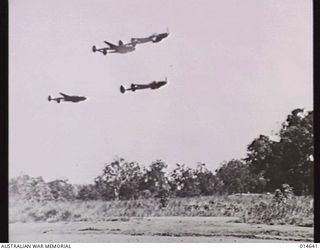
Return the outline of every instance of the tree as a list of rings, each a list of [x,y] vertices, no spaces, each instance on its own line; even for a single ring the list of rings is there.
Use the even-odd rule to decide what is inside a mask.
[[[278,133],[279,141],[272,141],[266,136],[261,135],[248,146],[248,156],[246,160],[252,172],[259,174],[264,177],[267,183],[266,186],[267,191],[273,191],[277,188],[281,188],[282,184],[286,183],[293,187],[296,194],[313,194],[313,156],[314,152],[313,131],[313,111],[304,112],[304,109],[295,109],[288,116],[286,120],[282,125],[280,132]]]
[[[244,161],[240,160],[232,160],[228,162],[224,162],[220,168],[216,172],[216,177],[218,182],[220,182],[218,186],[219,188],[217,191],[220,193],[225,193],[229,194],[238,193],[243,193],[247,192],[252,191],[251,189],[254,185],[253,177]]]
[[[168,178],[166,177],[165,170],[167,168],[167,164],[161,160],[157,160],[157,161],[151,163],[149,167],[144,169],[144,172],[141,179],[140,188],[141,191],[148,190],[151,192],[151,196],[158,197],[165,195],[166,195],[166,193],[169,189]]]
[[[277,154],[277,150],[275,150],[277,142],[273,141],[269,137],[261,134],[258,138],[254,139],[252,143],[248,146],[247,151],[248,149],[247,157],[245,160],[247,166],[250,174],[252,175],[253,179],[252,186],[253,184],[252,191],[255,192],[267,192],[265,191],[273,192],[277,185],[273,187],[271,180],[273,180],[277,183],[276,179],[281,177],[282,172],[276,172],[277,174],[276,176],[274,170],[278,161],[281,156]]]
[[[32,201],[37,201],[52,200],[53,198],[49,187],[47,183],[45,183],[42,177],[38,177],[34,178],[27,175],[24,175],[11,179],[9,183],[9,196],[10,198],[14,198]]]
[[[305,112],[304,109],[294,109],[283,124],[279,134],[281,139],[279,143],[279,149],[281,152],[281,160],[279,163],[283,165],[283,169],[286,175],[287,182],[282,183],[287,183],[294,188],[295,193],[300,194],[308,194],[313,193],[313,165],[314,148],[313,125],[313,111]]]
[[[198,188],[200,191],[201,196],[202,195],[212,195],[215,191],[217,180],[217,179],[213,172],[212,172],[206,168],[204,163],[198,163],[195,172],[196,178],[197,176]]]
[[[197,174],[195,170],[185,166],[184,164],[180,165],[181,164],[177,164],[177,167],[171,172],[170,177],[170,187],[172,192],[176,194],[176,196],[181,197],[188,197],[200,195],[201,191],[199,185],[198,179],[197,178]]]
[[[47,183],[50,189],[50,191],[53,197],[53,199],[57,200],[66,201],[74,200],[76,196],[75,191],[73,185],[68,183],[68,180],[65,180],[59,179]]]
[[[80,200],[98,200],[99,198],[99,194],[94,185],[90,184],[88,185],[80,185],[78,188],[78,192],[76,198]]]
[[[126,162],[123,158],[119,158],[110,163],[105,165],[102,175],[95,178],[95,186],[99,194],[100,198],[107,200],[114,199],[126,199],[137,198],[139,191],[139,187],[141,176],[141,169],[138,163],[134,162]]]

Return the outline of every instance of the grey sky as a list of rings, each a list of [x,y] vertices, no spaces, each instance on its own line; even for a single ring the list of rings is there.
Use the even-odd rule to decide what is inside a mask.
[[[205,162],[210,169],[216,169],[222,161],[245,157],[247,145],[259,134],[271,135],[272,130],[278,130],[289,112],[298,107],[312,109],[312,1],[302,0],[161,0],[10,0],[9,5],[9,166],[10,177],[24,173],[34,176],[42,176],[47,180],[64,177],[75,183],[90,183],[102,170],[104,163],[109,162],[117,155],[146,165],[157,159],[163,159],[173,168],[176,163],[185,163],[193,167],[198,161]],[[115,54],[105,56],[91,51],[92,45],[104,46],[104,40],[116,43],[121,38],[125,43],[132,37],[143,37],[166,31],[169,27],[170,36],[159,43],[138,45],[135,52],[123,55]],[[167,75],[169,84],[156,91],[147,90],[121,95],[118,86],[133,83],[146,83],[156,80],[163,80]],[[55,103],[46,101],[48,95],[56,96],[60,91],[69,94],[88,96],[88,101],[81,103]]]

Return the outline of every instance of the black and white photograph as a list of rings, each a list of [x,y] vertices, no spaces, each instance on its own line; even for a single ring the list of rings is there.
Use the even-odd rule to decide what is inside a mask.
[[[314,154],[313,111],[313,4],[310,0],[69,0],[9,0],[9,105],[8,133],[9,139],[9,242],[102,243],[271,243],[314,242]]]

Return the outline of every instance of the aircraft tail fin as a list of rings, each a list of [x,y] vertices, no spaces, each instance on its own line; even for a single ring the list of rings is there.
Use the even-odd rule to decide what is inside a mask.
[[[97,51],[95,44],[92,48],[92,51],[95,52]]]
[[[122,93],[125,93],[125,89],[121,84],[120,89],[121,94]]]
[[[48,97],[48,101],[51,101],[52,99],[50,95]]]

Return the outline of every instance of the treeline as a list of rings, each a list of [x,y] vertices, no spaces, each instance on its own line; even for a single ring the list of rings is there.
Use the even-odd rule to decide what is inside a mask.
[[[122,158],[116,159],[112,162],[105,165],[101,174],[95,178],[94,183],[87,185],[75,185],[68,183],[68,180],[55,180],[47,183],[40,177],[34,178],[26,175],[11,179],[9,187],[10,197],[18,197],[23,199],[40,201],[49,200],[122,200],[157,197],[164,200],[170,197],[188,197],[206,195],[215,195],[239,193],[256,193],[273,192],[287,184],[291,186],[296,195],[313,195],[313,157],[314,153],[313,132],[313,111],[306,111],[302,109],[294,109],[283,123],[280,130],[277,134],[277,140],[272,140],[269,136],[261,135],[252,141],[247,148],[247,156],[243,159],[235,159],[222,163],[220,167],[214,171],[209,170],[204,163],[198,163],[196,167],[192,168],[183,164],[177,164],[173,171],[167,172],[168,165],[163,161],[158,160],[145,167],[136,162],[129,162]]]

